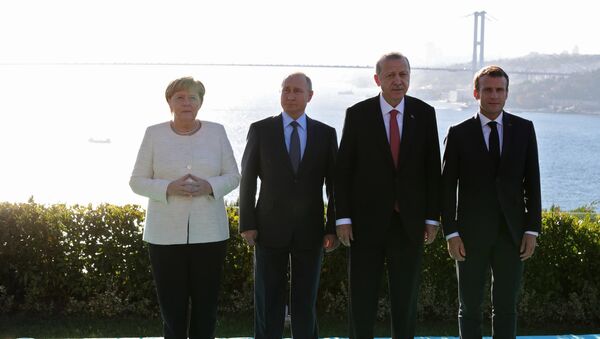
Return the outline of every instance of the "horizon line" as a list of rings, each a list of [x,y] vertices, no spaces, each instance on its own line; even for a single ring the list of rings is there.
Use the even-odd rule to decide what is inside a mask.
[[[227,67],[286,67],[309,68],[325,68],[372,69],[376,67],[369,65],[345,65],[323,64],[283,64],[247,63],[202,63],[180,62],[0,62],[0,66],[204,66]],[[473,72],[471,68],[464,67],[460,68],[441,67],[441,66],[434,67],[412,66],[411,70],[437,71],[456,72]],[[543,75],[565,76],[578,72],[552,72],[530,71],[511,71],[511,73],[516,74]]]

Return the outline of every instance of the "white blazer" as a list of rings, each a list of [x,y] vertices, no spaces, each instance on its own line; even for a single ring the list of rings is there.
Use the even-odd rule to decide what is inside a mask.
[[[230,143],[223,126],[214,122],[202,121],[202,128],[192,135],[182,136],[177,134],[170,128],[170,121],[147,127],[129,183],[135,193],[149,198],[143,236],[143,240],[150,243],[162,245],[215,242],[229,239],[229,227],[223,197],[237,187],[241,178]],[[213,196],[186,197],[182,196],[167,196],[167,188],[170,182],[190,173],[208,181],[212,187]]]

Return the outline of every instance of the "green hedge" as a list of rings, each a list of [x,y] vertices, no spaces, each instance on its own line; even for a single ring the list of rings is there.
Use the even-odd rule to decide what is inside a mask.
[[[81,314],[99,317],[133,316],[158,316],[158,310],[146,248],[142,240],[143,209],[135,205],[118,206],[103,204],[95,207],[90,206],[42,205],[31,201],[27,203],[0,203],[0,315],[28,314],[35,315],[58,315]],[[521,319],[531,323],[557,322],[575,324],[599,324],[600,318],[600,221],[591,217],[578,217],[555,210],[543,214],[543,233],[538,242],[539,246],[533,258],[526,263],[524,289],[519,307]],[[457,290],[454,263],[447,254],[444,241],[438,239],[433,245],[426,247],[419,305],[419,318],[425,320],[455,320],[457,311]],[[224,314],[251,314],[253,303],[252,291],[253,287],[252,251],[237,234],[238,217],[237,208],[228,207],[232,236],[229,244],[219,311]],[[321,279],[318,305],[319,311],[345,319],[347,303],[346,248],[341,248],[325,256]],[[378,317],[385,318],[389,309],[384,283]]]

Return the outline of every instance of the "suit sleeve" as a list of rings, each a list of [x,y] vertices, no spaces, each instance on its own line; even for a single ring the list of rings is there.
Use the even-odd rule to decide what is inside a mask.
[[[170,182],[169,180],[161,179],[155,179],[154,174],[153,137],[150,128],[148,128],[145,133],[143,140],[138,153],[136,161],[129,183],[130,186],[135,193],[163,203],[168,203],[167,194],[167,189]]]
[[[457,187],[459,171],[459,165],[455,131],[451,126],[445,139],[445,148],[443,157],[442,178],[442,195],[441,199],[442,203],[442,225],[443,231],[445,236],[458,231],[457,218]]]
[[[347,109],[337,158],[336,165],[334,191],[335,198],[336,214],[336,219],[351,218],[351,202],[352,182],[354,174],[356,158],[357,137],[355,127],[353,126],[352,119],[351,109]]]
[[[426,168],[428,172],[427,175],[427,220],[440,221],[440,203],[441,181],[441,171],[440,150],[438,133],[435,113],[435,109],[432,108],[429,115],[430,121],[428,125],[427,156],[427,164]]]
[[[535,131],[533,123],[529,122],[529,138],[528,142],[526,166],[525,165],[524,187],[525,205],[527,210],[525,219],[527,223],[525,226],[525,231],[541,232],[541,199],[540,176],[538,154],[537,144]]]
[[[219,130],[221,145],[221,172],[219,176],[210,177],[206,179],[210,184],[212,188],[214,198],[222,198],[233,190],[238,186],[240,180],[240,176],[231,145],[227,137],[226,131],[222,125]]]
[[[327,175],[325,179],[326,191],[327,196],[328,200],[326,224],[326,233],[331,234],[335,234],[336,232],[335,228],[336,216],[335,209],[336,211],[334,192],[334,187],[335,167],[338,148],[337,141],[337,137],[336,132],[334,128],[329,128],[330,132],[328,164]]]
[[[257,229],[256,218],[255,214],[257,182],[259,171],[260,156],[259,151],[259,137],[256,125],[252,124],[250,127],[247,138],[247,142],[242,159],[242,175],[240,185],[240,193],[239,197],[240,205],[240,213],[239,226],[240,232]]]

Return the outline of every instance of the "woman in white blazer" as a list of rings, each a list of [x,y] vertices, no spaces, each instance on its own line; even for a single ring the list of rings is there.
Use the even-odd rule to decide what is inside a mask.
[[[172,81],[167,88],[165,95],[173,116],[171,121],[147,127],[130,181],[130,186],[134,192],[149,198],[143,238],[148,244],[151,265],[161,311],[165,338],[186,338],[188,334],[190,338],[214,338],[218,297],[226,251],[226,242],[229,237],[228,221],[223,197],[239,185],[240,176],[232,149],[223,126],[212,122],[197,120],[196,116],[202,104],[205,91],[203,84],[190,76]]]

